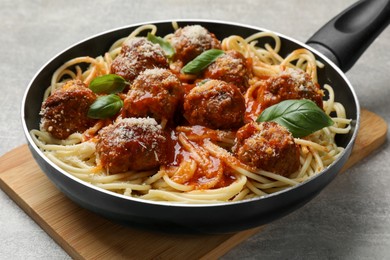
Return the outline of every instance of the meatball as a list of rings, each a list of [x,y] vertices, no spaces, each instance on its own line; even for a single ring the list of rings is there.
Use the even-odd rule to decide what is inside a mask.
[[[121,52],[114,60],[111,66],[111,72],[120,76],[130,82],[134,80],[140,73],[146,69],[149,69],[157,67],[160,68],[167,68],[169,67],[167,58],[165,57],[162,48],[158,44],[154,44],[145,38],[131,38],[123,43],[122,47]]]
[[[96,149],[101,166],[109,173],[118,173],[133,170],[137,171],[144,170],[149,170],[158,167],[159,165],[167,163],[168,157],[167,148],[168,140],[168,136],[157,123],[153,118],[124,118],[111,125],[104,127],[99,133]]]
[[[305,72],[300,70],[294,69],[289,68],[280,73],[280,75],[268,79],[262,82],[258,93],[260,100],[261,111],[268,107],[280,102],[284,100],[293,99],[307,99],[311,100],[317,104],[321,108],[323,108],[323,103],[322,98],[324,94],[319,85],[313,82],[310,76]]]
[[[239,160],[245,164],[254,167],[275,173],[284,176],[288,176],[298,170],[300,165],[299,156],[299,151],[298,147],[295,143],[292,134],[284,127],[274,122],[261,122],[263,123],[250,122],[238,130],[236,136],[235,143],[232,150]]]
[[[200,54],[205,51],[211,49],[220,49],[221,47],[220,41],[216,38],[214,34],[210,33],[207,29],[199,25],[190,25],[176,30],[170,41],[176,52],[175,59],[180,61],[184,64],[192,60]]]
[[[93,125],[97,121],[90,118],[87,115],[90,105],[96,100],[96,95],[79,80],[70,80],[62,88],[56,91],[43,102],[40,114],[42,116],[41,125],[41,129],[45,130],[51,134],[54,137],[58,139],[65,139],[74,132],[83,132]]]
[[[204,78],[217,79],[232,83],[238,87],[243,94],[249,86],[248,82],[250,75],[250,71],[248,68],[247,62],[244,56],[240,52],[232,50],[233,51],[228,51],[224,54],[218,57],[212,64],[208,66],[204,72]]]
[[[191,125],[200,125],[215,129],[228,129],[240,127],[243,123],[243,117],[245,110],[245,103],[244,98],[239,89],[233,84],[218,80],[210,80],[193,88],[184,98],[184,116]]]
[[[124,106],[122,112],[122,117],[152,117],[161,122],[162,119],[171,120],[182,97],[181,83],[177,77],[172,73],[169,70],[156,68],[157,69],[148,69],[144,71],[134,80],[132,85],[124,102]]]

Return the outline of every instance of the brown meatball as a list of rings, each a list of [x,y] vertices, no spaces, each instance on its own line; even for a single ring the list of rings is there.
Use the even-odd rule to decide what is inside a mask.
[[[280,102],[284,100],[295,99],[307,99],[311,100],[317,104],[321,108],[323,108],[323,103],[322,99],[323,95],[323,92],[318,84],[313,82],[310,76],[305,72],[297,69],[293,69],[289,68],[284,71],[279,75],[275,77],[272,77],[262,82],[258,94],[262,98],[260,103],[261,107],[261,111],[268,107]]]
[[[162,119],[170,120],[172,119],[178,105],[179,101],[182,97],[181,83],[177,77],[168,70],[155,68],[157,69],[148,69],[144,71],[134,80],[126,99],[124,101],[124,105],[122,115],[124,117],[152,117],[159,121]]]
[[[233,51],[228,51],[224,54],[218,57],[212,64],[208,66],[204,72],[204,78],[217,79],[224,81],[235,84],[239,88],[242,93],[246,93],[245,92],[249,86],[248,82],[250,75],[250,71],[248,67],[247,62],[244,56],[240,52],[232,50]]]
[[[239,89],[233,84],[217,80],[209,80],[203,84],[195,87],[184,97],[184,116],[191,125],[200,125],[215,129],[228,129],[240,127],[243,123],[243,117],[245,110],[245,100]]]
[[[90,105],[96,100],[96,95],[79,80],[70,80],[62,88],[56,91],[43,102],[40,114],[42,116],[41,125],[41,129],[43,129],[50,133],[54,137],[60,139],[65,139],[74,132],[83,132],[93,125],[97,121],[90,118],[87,115]]]
[[[145,38],[131,38],[123,43],[122,47],[121,52],[114,60],[111,66],[111,72],[120,76],[121,76],[130,82],[136,78],[140,73],[146,69],[149,69],[157,67],[160,68],[167,68],[169,67],[167,58],[165,57],[162,48],[158,44],[154,44]]]
[[[290,132],[282,126],[274,122],[264,122],[260,123],[252,122],[247,124],[238,130],[236,136],[235,143],[232,149],[235,154],[240,161],[247,165],[275,173],[284,176],[288,176],[298,170],[300,165],[298,146],[295,144],[294,139]]]
[[[177,29],[174,34],[170,40],[172,46],[174,47],[176,52],[175,57],[176,60],[179,60],[185,64],[190,61],[203,52],[210,49],[220,49],[221,47],[219,40],[215,36],[202,26],[198,25],[192,25]]]
[[[149,170],[157,167],[161,164],[167,163],[168,157],[167,150],[168,136],[157,123],[153,118],[124,118],[115,123],[105,127],[99,133],[96,149],[100,163],[105,170],[109,173],[117,173],[132,170],[138,171],[143,170]]]

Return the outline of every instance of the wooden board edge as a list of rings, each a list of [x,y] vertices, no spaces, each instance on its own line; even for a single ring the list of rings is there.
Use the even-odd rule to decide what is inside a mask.
[[[388,124],[383,118],[376,114],[372,112],[362,108],[361,113],[361,123],[356,142],[352,151],[351,155],[346,163],[343,167],[340,172],[343,172],[350,168],[361,160],[361,158],[365,158],[378,148],[385,143],[387,138]],[[367,138],[374,130],[378,138],[374,140]],[[360,145],[366,147],[366,149],[359,149]],[[357,148],[360,151],[356,152]]]

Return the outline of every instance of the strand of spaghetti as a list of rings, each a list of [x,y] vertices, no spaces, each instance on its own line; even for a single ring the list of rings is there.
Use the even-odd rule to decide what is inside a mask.
[[[92,172],[92,169],[95,167],[84,168],[82,169],[74,167],[60,160],[52,154],[50,153],[45,153],[46,156],[51,160],[58,166],[64,170],[72,174],[72,175],[76,173],[81,173],[88,174]]]
[[[66,62],[55,71],[52,77],[51,82],[51,94],[53,94],[56,89],[55,90],[55,86],[59,79],[60,79],[59,76],[63,70],[64,70],[67,68],[76,64],[83,63],[88,63],[95,64],[96,62],[96,60],[95,59],[88,56],[83,56],[85,57],[78,57],[70,60]]]
[[[334,138],[335,134],[333,132],[332,133],[328,127],[324,127],[326,128],[321,129],[322,136],[324,140],[322,141],[329,143],[331,143]],[[317,139],[321,140],[321,136],[320,135]]]
[[[121,49],[122,44],[127,40],[135,37],[141,33],[143,31],[147,30],[151,30],[151,32],[154,36],[155,35],[157,31],[157,27],[154,25],[148,24],[150,25],[144,25],[137,28],[129,35],[126,37],[121,38],[115,41],[111,46],[108,51],[111,55],[111,57],[115,57],[111,54],[119,53]]]
[[[243,175],[249,178],[257,181],[261,183],[269,183],[273,181],[268,179],[267,179],[243,168],[239,166],[232,164],[228,164],[234,171]]]
[[[74,79],[78,78],[77,77],[76,73],[75,73],[72,71],[68,69],[67,69],[63,71],[59,74],[58,78],[61,78],[65,76],[66,75],[67,75],[71,78]]]
[[[273,38],[273,39],[275,42],[275,46],[273,49],[277,54],[280,50],[281,46],[281,41],[280,39],[275,33],[271,32],[261,32],[253,34],[245,39],[246,42],[250,42],[256,40],[260,38],[269,37]]]
[[[151,188],[150,185],[141,185],[123,182],[119,183],[95,183],[96,186],[107,190],[122,190],[128,188],[132,189],[133,190],[143,190],[145,191],[150,189]]]
[[[133,171],[128,171],[130,172],[121,173],[106,175],[93,175],[91,178],[91,182],[101,183],[105,183],[120,180],[126,179],[128,181],[133,181],[137,180],[141,181],[142,179],[151,175],[154,171],[137,172]]]
[[[97,66],[93,66],[92,68],[85,73],[84,73],[83,77],[84,75],[83,83],[87,85],[87,87],[94,77],[95,78],[97,75]]]
[[[259,77],[268,77],[275,76],[278,72],[280,70],[266,68],[258,66],[254,65],[256,66],[253,66],[253,71],[254,75],[258,76]]]
[[[346,114],[344,106],[340,103],[338,102],[334,102],[334,103],[333,107],[335,112],[336,112],[338,118],[339,117],[346,118]]]
[[[226,143],[231,144],[233,144],[235,136],[235,132],[231,131],[223,130],[217,130],[211,129],[204,127],[199,128],[198,126],[194,127],[195,126],[178,126],[177,128],[176,126],[176,131],[180,132],[184,132],[187,138],[190,140],[194,141],[199,140],[203,140],[206,138],[208,138],[213,141],[217,141]]]
[[[190,141],[189,141],[184,133],[179,133],[178,138],[180,143],[185,149],[191,153],[191,157],[196,161],[200,163],[201,165],[205,165],[207,160],[203,155],[199,149],[198,151]]]
[[[241,191],[241,190],[244,186],[246,181],[243,183],[235,182],[228,186],[223,188],[215,189],[201,190],[197,190],[186,192],[180,193],[180,196],[191,199],[216,200],[228,201],[229,200]]]
[[[161,178],[156,180],[155,182],[151,184],[153,190],[154,189],[159,189],[167,191],[176,191],[170,187],[164,180],[162,177],[164,176],[162,175],[161,174]]]
[[[250,43],[248,44],[242,37],[234,35],[224,39],[222,42],[222,49],[227,50],[235,50],[243,54],[247,58],[252,58],[254,66],[253,67],[253,71],[255,75],[262,76],[267,75],[271,75],[275,74],[275,70],[279,70],[272,65],[274,59],[270,53],[263,49],[255,47],[255,42]]]
[[[336,117],[332,117],[332,120],[337,123],[340,124],[346,124],[346,125],[351,123],[352,120],[351,119]]]
[[[177,22],[178,21],[172,21],[172,28],[176,31],[179,27],[179,26]]]
[[[86,145],[86,143],[82,143],[73,145],[67,145],[53,144],[49,144],[49,145],[41,143],[40,147],[42,147],[42,149],[50,151],[74,151],[78,149],[78,148]]]
[[[254,66],[262,67],[268,69],[274,73],[278,71],[279,69],[278,63],[279,64],[277,57],[274,57],[274,55],[266,50],[261,48],[259,48],[254,44],[256,43],[251,43],[247,45],[247,53],[246,58],[252,58]]]
[[[313,152],[313,156],[316,161],[319,168],[319,171],[318,172],[322,171],[325,167],[321,158],[318,152]]]
[[[91,183],[104,183],[116,181],[120,180],[126,177],[130,174],[133,174],[131,173],[126,172],[126,173],[115,174],[109,175],[95,175],[91,176]]]
[[[253,41],[246,45],[248,55],[247,56],[252,58],[254,60],[254,64],[271,69],[273,68],[280,63],[277,56],[275,57],[274,53],[270,52],[266,49],[260,48],[256,46],[257,42],[258,41]],[[272,46],[268,48],[272,49]]]
[[[30,135],[33,136],[31,137],[39,142],[40,142],[37,138],[37,137],[41,139],[42,141],[46,143],[50,143],[62,145],[71,145],[80,143],[82,140],[82,134],[78,133],[74,133],[70,135],[67,139],[63,140],[59,140],[52,137],[51,136],[48,132],[41,131],[34,129],[30,131]]]
[[[274,187],[276,188],[271,188],[266,190],[266,192],[270,194],[273,193],[281,191],[286,189],[287,188],[289,187]]]
[[[278,63],[277,64],[281,63],[284,59],[275,51],[276,50],[272,48],[269,44],[265,44],[265,48],[274,58]]]
[[[127,196],[131,196],[132,194],[132,189],[130,188],[126,188],[123,194],[123,195]]]
[[[334,102],[335,96],[333,88],[329,85],[328,84],[324,84],[324,89],[327,90],[329,96],[327,100],[323,102],[324,104],[325,112],[328,116],[331,113],[334,105]]]
[[[95,157],[96,148],[94,143],[90,142],[85,142],[77,145],[67,146],[63,146],[71,149],[57,150],[52,150],[59,156],[66,156],[70,157],[72,156],[77,157],[83,160],[85,160],[89,158]],[[75,148],[73,149],[70,148]]]
[[[69,164],[70,165],[79,169],[84,169],[95,170],[95,165],[92,165],[88,163],[89,162],[82,157],[84,156],[69,156],[63,157],[61,156],[56,153],[53,154],[57,156],[56,157],[65,163]],[[88,157],[88,156],[89,155],[85,156]]]
[[[194,202],[198,201],[199,202],[207,203],[211,201],[227,201],[232,198],[241,191],[246,182],[246,177],[242,176],[237,179],[237,181],[226,187],[217,189],[205,190],[196,190],[188,192],[181,193],[175,192],[170,192],[168,193],[164,191],[154,190],[149,191],[148,195],[153,196],[157,195],[162,196],[166,198],[169,197],[169,200],[175,200],[183,202],[183,200],[190,200]],[[142,197],[145,198],[146,195]]]
[[[303,145],[306,146],[311,147],[316,150],[326,152],[328,152],[328,149],[325,147],[312,141],[299,138],[294,138],[294,142],[299,145]]]
[[[301,161],[301,168],[297,177],[300,178],[304,176],[308,170],[309,167],[311,163],[313,157],[312,153],[309,153],[304,159],[303,164]]]
[[[265,176],[266,177],[271,178],[275,180],[281,181],[285,183],[293,186],[294,185],[298,184],[298,182],[290,179],[286,177],[282,176],[281,175],[266,171],[262,170],[256,170],[255,173],[261,175]]]
[[[176,190],[181,191],[189,191],[194,189],[193,185],[183,185],[175,182],[171,180],[167,174],[166,173],[163,177],[164,181],[171,187]]]
[[[220,195],[220,193],[228,192],[232,190],[232,188],[234,188],[234,192],[237,193],[242,190],[242,189],[245,185],[247,181],[247,180],[246,176],[241,175],[237,175],[236,178],[236,180],[228,186],[214,189],[202,190],[204,189],[194,190],[186,193],[186,195],[190,196],[191,195],[202,195],[206,193],[210,194],[219,195]]]
[[[239,201],[244,199],[248,194],[249,192],[250,194],[250,190],[247,188],[245,188],[239,192],[232,200],[233,201]]]
[[[152,175],[156,174],[156,170],[151,170],[149,171],[141,171],[135,172],[137,171],[132,171],[128,172],[129,174],[130,175],[126,177],[126,180],[132,181],[133,180],[139,179],[143,179],[147,177],[154,176]]]
[[[88,86],[92,80],[96,77],[100,75],[104,75],[109,73],[109,70],[106,65],[105,61],[102,56],[99,56],[95,58],[96,62],[95,64],[91,64],[90,68],[83,73],[82,78],[83,82]]]
[[[150,177],[146,180],[145,179],[145,184],[152,184],[156,182],[162,178],[164,174],[164,172],[162,171],[158,171],[158,172]]]
[[[109,52],[106,52],[104,56],[105,63],[107,67],[106,68],[107,74],[111,72],[110,71],[111,65],[113,61],[113,57],[111,56]]]
[[[340,134],[345,134],[349,133],[351,129],[351,125],[346,126],[348,127],[343,128],[331,126],[329,126],[329,128],[333,133]]]
[[[247,50],[247,43],[243,38],[239,36],[233,35],[234,36],[230,36],[224,39],[223,40],[221,44],[222,49],[226,51],[229,50],[235,50],[243,54],[245,56],[243,57],[248,57],[249,54]]]
[[[143,25],[137,28],[126,38],[125,37],[125,41],[129,39],[133,38],[137,36],[142,32],[148,30],[150,30],[150,33],[154,35],[156,34],[157,30],[157,26],[152,24],[146,24],[148,25]]]
[[[124,37],[122,38],[121,38],[115,41],[111,46],[108,51],[108,53],[112,54],[113,52],[117,52],[119,50],[120,53],[121,47],[123,43],[126,39],[128,37]],[[112,58],[112,55],[111,56]]]
[[[75,66],[76,74],[76,79],[82,80],[82,76],[83,72],[80,66],[78,65]]]
[[[197,168],[197,164],[195,160],[190,159],[188,160],[183,160],[177,168],[175,172],[173,173],[172,178],[174,182],[182,184],[184,183],[188,183],[194,175]],[[193,188],[194,187],[190,188],[193,189]]]
[[[140,196],[141,199],[153,200],[166,201],[183,203],[200,204],[210,204],[226,202],[227,201],[223,201],[212,199],[194,199],[183,197],[181,193],[173,192],[169,192],[162,190],[151,189],[146,195]]]
[[[307,66],[307,71],[311,77],[314,82],[318,82],[317,75],[316,63],[315,60],[316,60],[314,56],[311,52],[307,50],[302,48],[303,49],[299,49],[295,50],[286,57],[280,65],[283,66],[287,66],[292,63],[290,62],[292,61],[301,58],[299,57],[304,57],[307,61],[308,62]]]
[[[255,187],[249,179],[246,183],[246,187],[251,191],[257,195],[260,196],[266,195],[268,193],[263,192],[260,188],[259,190],[256,186]]]

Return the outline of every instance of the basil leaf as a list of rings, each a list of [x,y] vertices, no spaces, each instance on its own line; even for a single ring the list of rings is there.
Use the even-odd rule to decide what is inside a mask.
[[[257,120],[257,122],[273,121],[287,128],[291,132],[293,136],[298,138],[306,136],[312,133],[325,127],[333,125],[334,122],[332,120],[328,115],[311,100],[301,99],[303,100],[286,100],[265,109],[260,115]]]
[[[117,114],[119,111],[123,106],[123,102],[120,98],[120,97],[114,94],[110,94],[110,95],[101,96],[97,98],[93,104],[90,107],[88,111],[88,117],[95,119],[103,119],[111,117]]]
[[[114,94],[123,91],[126,86],[126,80],[122,77],[118,75],[114,74],[108,74],[101,76],[97,77],[91,81],[89,87],[94,93],[101,94]]]
[[[203,70],[213,62],[220,56],[224,54],[225,53],[221,50],[217,49],[211,49],[203,52],[194,59],[185,65],[182,69],[182,73],[189,74],[197,74]]]
[[[159,44],[164,51],[166,55],[168,58],[172,58],[174,56],[175,52],[174,48],[171,45],[171,44],[162,38],[154,35],[149,32],[147,35],[147,40],[148,40],[155,44]]]

